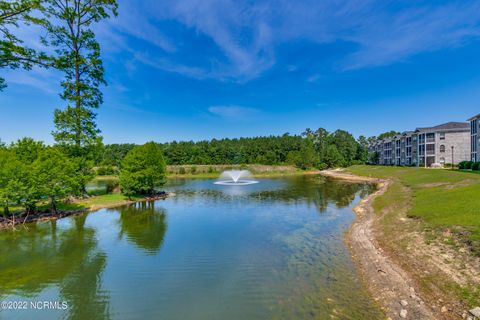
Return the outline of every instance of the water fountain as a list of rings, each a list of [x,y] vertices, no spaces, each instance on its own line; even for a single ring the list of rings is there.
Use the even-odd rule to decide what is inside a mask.
[[[240,186],[254,184],[258,183],[258,181],[254,180],[253,179],[251,172],[247,170],[227,170],[222,173],[219,178],[215,183],[216,184],[221,185]]]

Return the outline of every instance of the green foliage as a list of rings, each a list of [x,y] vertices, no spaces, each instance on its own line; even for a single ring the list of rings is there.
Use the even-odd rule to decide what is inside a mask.
[[[179,174],[184,175],[186,174],[186,171],[184,167],[180,167],[179,170]]]
[[[468,170],[472,169],[472,166],[474,162],[472,161],[465,161],[464,166],[463,164],[464,168],[462,169],[466,169]]]
[[[334,144],[332,144],[327,147],[324,159],[324,163],[326,164],[327,168],[338,167],[342,167],[346,165],[346,162],[344,156],[342,155]]]
[[[13,34],[11,31],[21,27],[24,28],[30,24],[38,24],[41,20],[34,17],[41,9],[42,0],[0,0],[0,69],[5,68],[17,69],[18,68],[31,69],[33,65],[48,66],[49,62],[49,58],[44,53],[38,52],[31,48],[25,47],[23,41]],[[0,77],[0,92],[7,86],[4,78]]]
[[[301,169],[304,170],[315,167],[318,163],[318,156],[315,151],[313,144],[310,140],[306,140],[299,151],[291,151],[288,153],[286,162],[289,164],[292,164]]]
[[[100,176],[116,175],[119,173],[119,169],[115,166],[107,165],[102,165],[104,166],[100,166],[95,169],[95,173]]]
[[[369,148],[369,143],[366,137],[362,135],[358,139],[358,146],[357,151],[356,160],[362,163],[366,163],[370,160],[369,157],[368,146]]]
[[[381,134],[376,138],[379,140],[385,139],[386,138],[393,137],[401,133],[396,131],[395,131],[391,130],[393,131],[389,131]]]
[[[32,162],[36,160],[45,147],[42,141],[35,141],[34,139],[26,137],[18,140],[10,146],[10,150],[16,155],[17,159],[27,164]]]
[[[354,137],[349,133],[343,130],[336,130],[331,136],[331,140],[330,144],[333,144],[337,149],[344,159],[344,165],[348,165],[352,164],[352,161],[356,159],[358,145]]]
[[[459,169],[465,169],[466,163],[467,162],[469,161],[461,161],[458,165]]]
[[[472,165],[472,170],[476,171],[480,170],[480,162],[474,162]]]
[[[72,189],[73,195],[80,196],[87,195],[86,184],[90,181],[95,177],[95,173],[93,169],[93,162],[85,157],[70,157],[69,159],[71,163],[74,172],[73,183],[74,188]]]
[[[34,187],[40,195],[50,198],[51,209],[54,214],[57,210],[56,205],[58,201],[78,191],[79,186],[78,177],[76,177],[76,165],[59,150],[55,148],[46,148],[32,165],[32,179],[34,182]]]
[[[137,145],[133,144],[111,144],[105,146],[103,152],[99,160],[99,164],[107,166],[114,166],[118,168],[121,166],[121,162],[129,151],[133,149]]]
[[[67,0],[63,1],[45,0],[43,11],[47,18],[41,21],[47,32],[47,37],[43,38],[44,43],[54,48],[56,53],[54,66],[65,74],[65,80],[61,83],[63,91],[60,97],[68,103],[64,110],[56,109],[54,120],[56,129],[53,133],[55,140],[61,144],[74,145],[79,148],[95,143],[99,132],[95,122],[96,115],[95,111],[102,103],[103,97],[99,87],[105,84],[103,63],[100,58],[100,47],[91,28],[92,24],[107,18],[112,14],[116,15],[117,4],[115,0]]]
[[[161,186],[165,183],[166,167],[161,148],[159,145],[153,142],[149,142],[142,146],[139,146],[131,150],[126,156],[122,162],[122,166],[120,176],[120,186],[122,191],[125,195],[130,196],[137,194],[151,194],[155,191],[155,187]]]
[[[9,214],[9,206],[18,205],[22,199],[23,192],[26,192],[27,186],[24,180],[25,168],[21,161],[19,161],[14,152],[10,151],[11,150],[0,149],[0,206],[4,208],[4,215]]]

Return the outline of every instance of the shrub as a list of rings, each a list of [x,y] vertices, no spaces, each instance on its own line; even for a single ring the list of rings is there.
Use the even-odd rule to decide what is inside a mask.
[[[459,161],[458,168],[461,169],[465,169],[466,163],[468,161],[461,161],[460,163]]]
[[[472,169],[473,162],[471,161],[467,161],[466,160],[464,169],[468,169],[466,170]]]
[[[480,162],[474,162],[472,165],[472,170],[476,171],[480,170]]]
[[[121,190],[125,195],[130,196],[137,194],[153,194],[156,187],[163,185],[166,181],[166,166],[160,146],[152,141],[141,146],[136,147],[130,151],[128,153],[122,162],[122,169],[120,175],[120,186]]]
[[[182,175],[186,174],[186,171],[184,167],[180,167],[178,173]]]
[[[191,174],[194,174],[192,175],[196,174],[197,170],[197,167],[196,166],[192,166],[190,170]]]
[[[118,168],[114,166],[108,165],[104,165],[96,168],[96,174],[100,176],[114,175],[118,174]]]
[[[215,172],[212,166],[211,165],[208,169],[208,173],[214,173]]]

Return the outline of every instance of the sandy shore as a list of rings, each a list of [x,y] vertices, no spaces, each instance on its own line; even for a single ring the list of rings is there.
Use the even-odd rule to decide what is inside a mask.
[[[363,200],[353,209],[358,217],[345,236],[355,262],[359,268],[367,286],[374,299],[382,308],[389,319],[436,319],[433,313],[416,290],[415,285],[410,276],[394,261],[387,256],[376,241],[372,228],[377,219],[372,206],[373,199],[385,193],[391,182],[387,180],[356,176],[337,170],[325,170],[320,173],[325,176],[356,182],[368,182],[377,184],[378,190]]]

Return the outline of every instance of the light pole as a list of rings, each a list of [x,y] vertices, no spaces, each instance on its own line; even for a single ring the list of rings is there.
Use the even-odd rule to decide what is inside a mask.
[[[451,146],[452,154],[452,160],[451,169],[454,170],[454,146]]]

